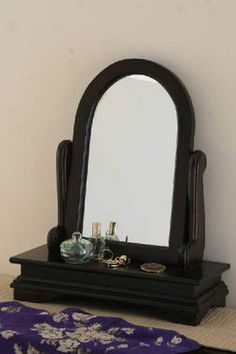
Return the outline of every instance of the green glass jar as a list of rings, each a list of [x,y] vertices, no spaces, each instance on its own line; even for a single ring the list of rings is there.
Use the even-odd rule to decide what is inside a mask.
[[[94,247],[92,243],[88,239],[84,238],[83,238],[82,234],[78,232],[74,232],[71,239],[63,241],[60,246],[60,251],[62,258],[66,261],[64,262],[75,264],[80,264],[88,262],[92,259],[94,255],[93,252]]]

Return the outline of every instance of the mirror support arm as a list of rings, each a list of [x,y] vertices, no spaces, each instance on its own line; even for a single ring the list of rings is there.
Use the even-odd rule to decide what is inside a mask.
[[[58,222],[57,226],[51,229],[48,234],[47,241],[50,256],[51,255],[59,253],[59,248],[60,244],[66,237],[66,233],[64,228],[65,218],[65,212],[67,196],[68,187],[68,183],[71,165],[72,143],[70,140],[63,140],[58,146],[57,150],[56,159],[57,188],[58,204]]]
[[[202,260],[205,243],[205,216],[204,201],[203,180],[203,176],[206,166],[206,155],[201,151],[194,151],[190,156],[189,163],[188,180],[187,203],[186,231],[185,244],[183,248],[182,257],[182,262],[185,269],[189,269],[200,264]]]

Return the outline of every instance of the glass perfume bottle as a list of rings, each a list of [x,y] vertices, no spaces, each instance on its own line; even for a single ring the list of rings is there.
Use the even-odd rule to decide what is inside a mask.
[[[104,237],[101,236],[101,223],[95,222],[97,223],[92,223],[92,237],[89,239],[93,245],[93,251],[94,259],[100,259],[106,246],[106,242]]]
[[[120,240],[117,234],[117,222],[113,222],[111,221],[109,225],[109,228],[106,233],[106,239],[116,241],[120,241]]]
[[[87,239],[83,238],[82,234],[78,232],[74,232],[71,239],[63,241],[60,246],[60,250],[62,258],[68,263],[76,264],[80,264],[85,263],[89,261],[93,258],[93,244]]]

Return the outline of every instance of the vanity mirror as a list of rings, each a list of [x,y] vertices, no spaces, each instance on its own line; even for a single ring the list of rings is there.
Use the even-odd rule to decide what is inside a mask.
[[[193,152],[194,114],[190,97],[180,80],[168,70],[157,64],[146,60],[137,59],[133,60],[124,60],[113,64],[100,73],[89,85],[80,102],[76,117],[73,141],[73,150],[65,215],[65,231],[68,236],[76,229],[89,237],[92,222],[97,221],[102,222],[104,234],[110,220],[117,221],[120,241],[111,243],[110,247],[118,254],[124,254],[141,261],[157,261],[162,263],[186,266],[201,262],[204,243],[204,213],[202,189],[202,175],[205,168],[206,158],[202,152]]]
[[[58,225],[49,231],[47,244],[11,258],[11,262],[21,264],[21,275],[12,283],[15,299],[33,301],[47,301],[62,295],[82,296],[149,306],[157,312],[171,320],[186,323],[197,324],[211,306],[224,306],[227,288],[221,280],[221,273],[230,267],[226,264],[202,261],[205,237],[203,190],[203,175],[206,165],[206,158],[203,152],[193,150],[194,127],[194,113],[190,97],[183,84],[172,72],[160,65],[143,59],[128,59],[114,63],[101,72],[89,85],[81,98],[76,115],[74,130],[73,141],[65,140],[59,144],[57,154]],[[91,224],[98,226],[102,225],[102,235],[105,235],[109,222],[118,222],[118,237],[107,240],[106,249],[113,254],[118,263],[122,263],[122,267],[107,268],[104,262],[93,261],[83,264],[65,263],[60,255],[60,245],[75,232],[91,237]],[[150,269],[150,265],[142,263],[160,263],[155,273],[145,273],[142,269]],[[73,241],[80,249],[86,242],[80,243]],[[69,247],[73,242],[66,242],[62,244]]]

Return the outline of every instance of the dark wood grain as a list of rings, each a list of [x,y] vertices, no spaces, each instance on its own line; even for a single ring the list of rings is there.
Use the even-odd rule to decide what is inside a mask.
[[[73,270],[82,270],[90,272],[105,272],[113,275],[122,274],[126,274],[126,276],[131,276],[135,275],[136,277],[152,279],[164,279],[167,281],[181,283],[198,284],[202,282],[203,280],[209,282],[213,276],[220,276],[225,271],[229,269],[231,265],[224,263],[203,261],[199,267],[186,271],[180,267],[168,266],[166,271],[163,273],[158,275],[154,273],[147,273],[140,270],[140,263],[135,262],[125,267],[115,268],[107,268],[104,264],[96,262],[91,262],[79,265],[76,265],[65,263],[61,258],[53,260],[49,259],[50,252],[48,250],[47,245],[40,246],[10,258],[10,263],[25,264],[34,264],[43,265],[47,264],[58,269],[61,268],[65,268]]]
[[[160,274],[143,273],[140,268],[140,264],[135,262],[124,268],[106,268],[104,264],[93,262],[81,265],[66,264],[61,260],[49,260],[48,246],[44,245],[30,251],[11,258],[11,262],[21,264],[21,275],[11,284],[15,291],[15,299],[24,300],[24,293],[26,301],[35,301],[36,293],[42,295],[42,299],[47,298],[48,294],[52,296],[83,297],[103,300],[127,304],[139,307],[146,307],[152,310],[157,315],[172,321],[197,325],[212,306],[224,306],[225,300],[228,290],[221,278],[221,273],[230,268],[228,264],[205,262],[199,267],[187,272],[182,268],[168,267],[166,273]]]
[[[205,213],[204,202],[203,179],[203,174],[205,170],[206,166],[206,155],[201,151],[196,151],[191,153],[189,161],[188,177],[187,194],[186,217],[186,222],[185,237],[183,246],[181,254],[182,259],[182,263],[185,269],[189,269],[197,265],[198,266],[202,261],[205,244]]]
[[[69,140],[63,140],[58,146],[57,150],[56,163],[57,187],[58,209],[58,225],[50,230],[47,237],[47,242],[50,253],[50,258],[58,258],[59,254],[59,249],[61,242],[65,240],[67,236],[65,228],[65,214],[67,198],[68,184],[69,177],[71,165],[72,146],[72,142]]]

